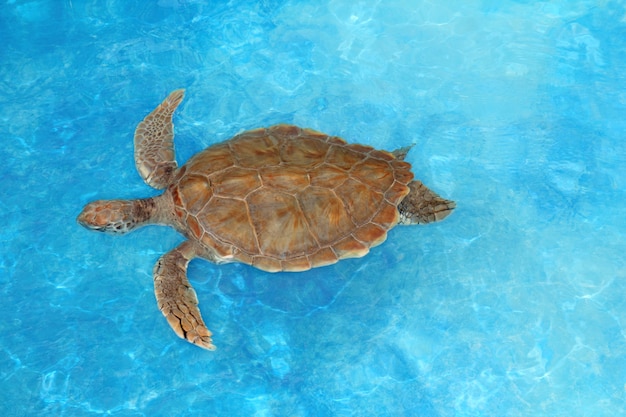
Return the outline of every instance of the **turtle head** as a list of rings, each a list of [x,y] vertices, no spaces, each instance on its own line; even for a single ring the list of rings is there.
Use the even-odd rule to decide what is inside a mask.
[[[91,230],[115,234],[123,234],[133,230],[138,227],[150,222],[156,211],[156,202],[152,199],[144,199],[140,200],[99,200],[87,204],[77,218],[78,223]]]

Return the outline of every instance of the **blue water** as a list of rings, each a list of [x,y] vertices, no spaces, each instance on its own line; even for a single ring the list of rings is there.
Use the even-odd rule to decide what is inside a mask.
[[[386,0],[143,1],[6,0],[0,8],[0,242],[0,416],[19,416],[489,416],[626,416],[626,76],[626,6],[623,1],[515,0],[450,1]],[[422,227],[393,229],[387,242],[365,257],[299,274],[267,274],[242,265],[217,266],[194,260],[189,273],[218,350],[206,352],[174,336],[154,301],[151,272],[158,257],[182,241],[173,229],[151,226],[120,238],[89,232],[74,222],[83,204],[97,198],[133,198],[156,194],[142,181],[134,168],[132,142],[134,126],[172,90],[183,86],[188,94],[175,117],[177,157],[182,162],[199,150],[243,130],[287,121],[388,150],[416,143],[408,158],[418,178],[459,206],[446,221]]]

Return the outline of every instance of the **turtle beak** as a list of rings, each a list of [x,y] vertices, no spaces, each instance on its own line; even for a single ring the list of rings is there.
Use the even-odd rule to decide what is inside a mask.
[[[98,212],[96,205],[97,201],[86,205],[78,216],[77,218],[77,222],[84,227],[90,230],[101,231],[105,231],[106,224],[101,224],[102,218],[98,216],[97,212]]]

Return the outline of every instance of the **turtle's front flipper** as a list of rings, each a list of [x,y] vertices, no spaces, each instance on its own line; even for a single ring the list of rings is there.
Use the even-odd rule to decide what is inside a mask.
[[[173,92],[136,127],[134,138],[135,160],[137,169],[146,183],[154,188],[163,189],[169,185],[177,168],[173,144],[174,128],[172,121],[172,115],[184,97],[184,90],[180,89]]]
[[[412,224],[421,224],[433,222],[441,220],[448,216],[456,206],[455,202],[442,198],[419,181],[415,180],[408,184],[410,191],[398,206],[400,217],[399,223],[407,225]]]
[[[212,334],[204,323],[199,310],[197,297],[187,278],[187,268],[189,261],[197,255],[192,243],[187,241],[161,257],[154,268],[154,276],[155,294],[159,308],[176,334],[180,337],[200,347],[211,350],[215,349],[211,339]]]

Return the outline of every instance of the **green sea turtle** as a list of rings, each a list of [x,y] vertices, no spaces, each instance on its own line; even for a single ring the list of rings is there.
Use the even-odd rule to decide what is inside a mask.
[[[137,126],[134,138],[136,168],[145,182],[156,189],[166,189],[160,196],[134,200],[101,200],[86,204],[77,221],[91,230],[120,234],[147,224],[164,224],[172,226],[188,239],[160,258],[154,268],[155,294],[159,308],[178,336],[205,349],[214,349],[210,333],[199,312],[197,296],[186,276],[189,260],[200,257],[215,263],[241,262],[269,272],[306,270],[335,263],[340,259],[363,256],[386,239],[387,231],[397,224],[427,223],[443,219],[454,209],[455,203],[442,198],[414,179],[410,164],[403,161],[407,149],[388,152],[357,144],[349,144],[340,138],[290,125],[280,125],[243,132],[224,142],[213,145],[195,155],[179,169],[174,154],[172,115],[184,97],[184,90],[175,90]]]

